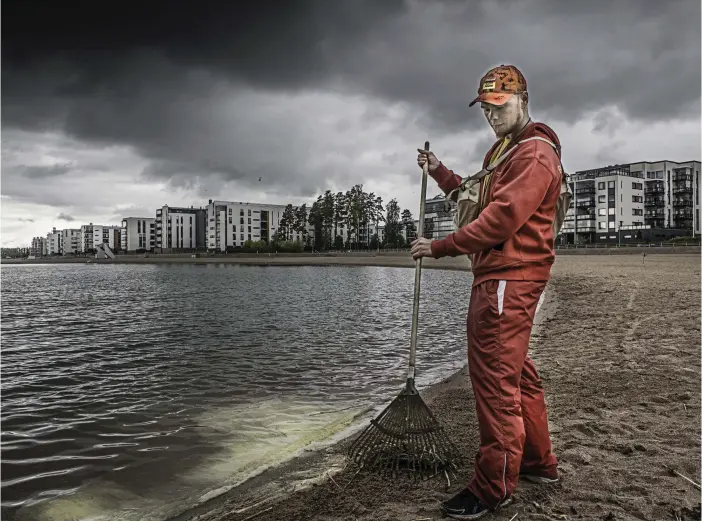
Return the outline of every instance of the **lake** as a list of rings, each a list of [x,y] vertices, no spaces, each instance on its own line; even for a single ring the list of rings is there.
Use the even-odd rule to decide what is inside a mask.
[[[359,411],[389,402],[403,388],[410,339],[414,270],[405,268],[361,267],[256,267],[225,264],[141,265],[51,264],[2,266],[2,518],[58,519],[75,518],[134,519],[171,517],[224,487],[235,485],[251,474],[283,460],[309,443],[326,439],[350,426]],[[471,272],[423,270],[417,363],[417,383],[421,388],[452,373],[465,363],[465,319],[472,281]]]

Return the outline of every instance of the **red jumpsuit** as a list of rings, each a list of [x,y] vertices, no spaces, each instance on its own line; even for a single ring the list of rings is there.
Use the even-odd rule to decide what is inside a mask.
[[[528,356],[529,339],[538,302],[550,276],[550,269],[555,258],[552,225],[560,189],[562,173],[559,154],[546,142],[534,140],[520,145],[492,173],[492,181],[486,188],[482,211],[474,221],[442,240],[432,241],[432,256],[436,258],[466,254],[472,257],[474,280],[467,319],[468,365],[475,398],[480,432],[480,448],[475,464],[475,474],[468,488],[487,506],[493,508],[511,495],[517,484],[520,471],[547,477],[556,476],[557,460],[551,449],[543,387],[533,362]],[[508,149],[518,141],[533,136],[542,136],[561,148],[556,134],[543,123],[530,123]],[[441,164],[432,174],[443,191],[447,193],[460,184],[460,178]],[[484,167],[500,143],[498,141],[484,158]]]

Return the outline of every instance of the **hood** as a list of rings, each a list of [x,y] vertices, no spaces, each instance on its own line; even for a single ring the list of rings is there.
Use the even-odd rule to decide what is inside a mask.
[[[559,158],[561,157],[561,146],[560,141],[555,131],[546,124],[541,122],[530,122],[516,138],[510,146],[511,147],[520,140],[536,136],[540,136],[549,140],[555,144],[557,149]],[[495,150],[502,140],[498,139],[491,147],[485,155],[483,163],[483,168],[486,168],[489,163],[489,160]]]

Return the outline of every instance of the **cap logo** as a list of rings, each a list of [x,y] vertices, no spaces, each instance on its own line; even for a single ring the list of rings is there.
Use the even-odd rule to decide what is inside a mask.
[[[485,79],[482,85],[482,89],[483,91],[490,90],[494,90],[496,82],[495,79]]]

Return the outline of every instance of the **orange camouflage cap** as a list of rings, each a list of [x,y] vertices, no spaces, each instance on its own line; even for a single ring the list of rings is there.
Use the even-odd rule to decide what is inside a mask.
[[[505,104],[515,94],[525,93],[527,89],[527,83],[521,71],[515,66],[503,64],[490,70],[481,78],[477,97],[468,105],[471,106],[478,102],[483,102],[500,106]]]

